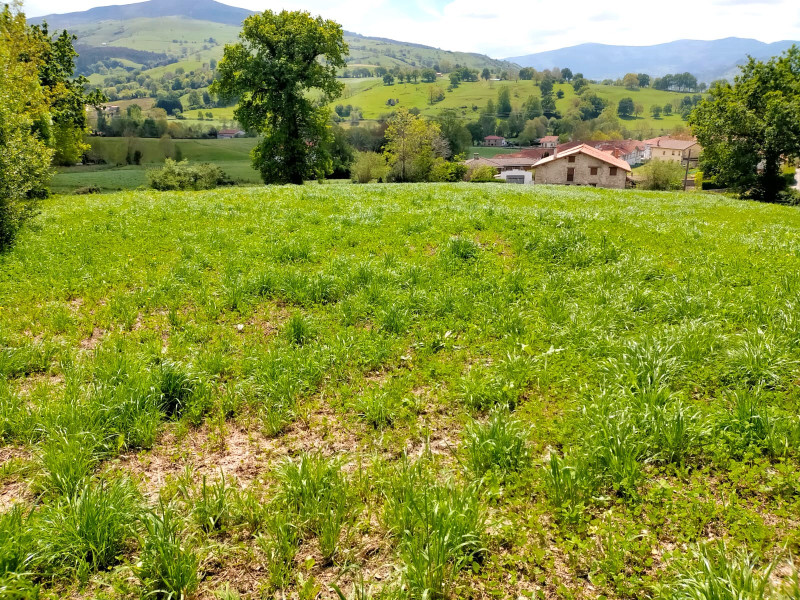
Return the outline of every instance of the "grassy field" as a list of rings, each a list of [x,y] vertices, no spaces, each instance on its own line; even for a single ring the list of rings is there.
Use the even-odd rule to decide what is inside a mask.
[[[399,106],[407,108],[417,107],[427,116],[435,116],[443,109],[458,109],[465,121],[478,120],[480,109],[484,108],[489,100],[497,101],[498,91],[504,87],[509,87],[513,107],[518,110],[530,95],[541,95],[538,86],[532,81],[487,82],[483,81],[462,84],[451,92],[447,92],[444,100],[433,105],[429,105],[429,91],[431,86],[436,85],[445,89],[449,82],[440,79],[436,84],[418,83],[406,83],[386,86],[377,80],[363,80],[347,88],[343,98],[332,103],[331,108],[337,104],[350,104],[361,108],[365,119],[375,119],[394,110],[386,104],[388,99],[400,100]],[[633,132],[640,132],[648,136],[667,132],[685,123],[676,113],[656,120],[649,114],[650,106],[656,104],[663,107],[667,103],[677,104],[686,94],[648,89],[629,91],[622,87],[592,84],[591,89],[615,105],[624,97],[630,97],[645,107],[645,113],[636,118],[626,119],[623,124]],[[575,95],[571,84],[555,85],[554,91],[562,90],[565,96],[556,102],[557,108],[564,113],[568,110]]]
[[[796,208],[748,203],[710,195],[513,186],[441,185],[313,186],[241,189],[200,193],[135,192],[50,199],[0,263],[0,585],[6,597],[77,598],[195,597],[202,598],[337,598],[394,598],[797,598],[797,571],[790,558],[800,550],[800,385],[800,214]]]
[[[94,137],[89,140],[92,146],[91,154],[105,160],[107,164],[59,168],[52,180],[52,190],[57,193],[70,193],[79,188],[96,186],[105,191],[129,190],[149,185],[146,170],[159,167],[166,157],[178,157],[194,162],[211,162],[222,168],[235,183],[247,185],[261,183],[260,175],[251,166],[250,152],[256,142],[256,138],[164,140],[148,138],[110,138]],[[142,165],[126,165],[126,156],[138,149],[142,154]]]

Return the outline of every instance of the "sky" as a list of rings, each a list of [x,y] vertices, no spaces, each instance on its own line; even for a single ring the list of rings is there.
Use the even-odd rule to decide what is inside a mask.
[[[800,40],[800,0],[698,0],[640,1],[554,0],[429,0],[226,0],[225,3],[254,10],[303,9],[341,23],[346,30],[362,34],[424,44],[448,50],[479,52],[499,59],[590,42],[624,45],[649,45],[681,39],[717,39],[727,37],[746,37],[768,42],[783,40]],[[118,0],[25,0],[25,12],[30,16],[85,10],[94,6],[129,3]]]

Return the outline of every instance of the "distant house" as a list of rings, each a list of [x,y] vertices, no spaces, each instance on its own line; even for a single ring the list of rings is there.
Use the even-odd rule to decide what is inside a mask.
[[[482,158],[476,153],[473,158],[464,162],[464,163],[470,170],[482,166],[488,166],[494,169],[496,173],[502,173],[508,171],[530,171],[535,163],[535,159],[520,157],[511,157],[504,155],[500,155],[490,159],[486,158]]]
[[[535,173],[535,183],[540,184],[580,185],[620,189],[626,188],[627,176],[631,171],[630,164],[610,154],[587,145],[582,144],[563,152],[557,152],[552,156],[541,159],[534,165]]]
[[[686,159],[698,159],[703,149],[694,138],[686,139],[679,139],[668,136],[660,136],[660,137],[649,139],[644,141],[646,148],[646,159],[653,159],[680,162]]]
[[[539,141],[540,147],[545,148],[556,148],[558,144],[558,136],[544,136]]]
[[[561,153],[583,144],[608,153],[626,162],[631,166],[636,166],[644,162],[646,159],[647,148],[644,142],[633,140],[610,140],[606,141],[578,141],[561,144],[557,146],[557,151]]]
[[[492,147],[500,147],[506,145],[506,141],[504,137],[493,135],[484,137],[484,145]]]
[[[217,132],[217,139],[229,139],[234,138],[243,137],[247,134],[244,131],[235,129],[223,129]]]

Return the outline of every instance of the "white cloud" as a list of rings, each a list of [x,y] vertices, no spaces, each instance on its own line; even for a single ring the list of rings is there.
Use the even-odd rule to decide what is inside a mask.
[[[273,9],[303,9],[339,21],[347,30],[367,35],[384,37],[452,50],[480,52],[496,57],[514,56],[589,42],[626,45],[648,45],[680,39],[714,39],[732,36],[754,38],[768,42],[789,39],[800,39],[798,0],[673,0],[669,3],[644,2],[633,5],[629,1],[607,0],[599,9],[596,0],[573,0],[567,4],[548,0],[510,0],[500,3],[483,0],[286,0],[227,0],[228,3],[256,10]],[[65,3],[55,0],[32,0],[25,8],[30,15],[65,11]],[[66,10],[72,11],[107,4],[108,0],[72,0]]]

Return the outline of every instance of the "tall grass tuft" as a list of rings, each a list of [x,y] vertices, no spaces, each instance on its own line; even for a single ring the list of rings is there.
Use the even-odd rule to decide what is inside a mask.
[[[87,481],[76,489],[73,495],[45,508],[36,522],[37,550],[36,558],[37,566],[43,572],[55,575],[74,573],[83,580],[92,572],[109,567],[120,560],[125,549],[135,536],[135,527],[141,511],[141,499],[134,485],[129,480],[119,479],[110,481]]]
[[[396,539],[400,557],[403,564],[402,572],[405,583],[413,598],[444,598],[448,587],[462,568],[473,563],[480,563],[486,550],[483,545],[485,519],[477,490],[471,487],[460,487],[451,482],[441,483],[436,481],[427,459],[421,459],[412,464],[405,457],[385,486],[384,522],[392,536]]]
[[[171,507],[162,504],[157,511],[147,514],[144,519],[145,533],[140,541],[142,548],[140,563],[136,572],[147,595],[156,598],[170,600],[178,600],[191,596],[199,583],[198,569],[199,565],[198,557],[189,544],[182,539],[179,520]]]
[[[294,569],[293,562],[298,549],[300,537],[297,527],[291,521],[291,516],[280,509],[272,510],[267,522],[265,533],[258,536],[257,540],[262,553],[266,556],[267,562],[266,566],[270,585],[274,590],[281,590],[285,588],[291,583]]]
[[[694,560],[683,573],[679,575],[677,582],[663,590],[660,596],[661,600],[762,600],[771,599],[778,600],[782,597],[772,587],[770,579],[772,564],[760,570],[753,555],[742,552],[728,552],[726,546],[721,542],[702,545],[694,551]]]
[[[328,459],[318,453],[311,454],[305,453],[300,456],[298,460],[288,460],[279,467],[276,476],[282,487],[276,498],[277,505],[293,518],[302,535],[313,535],[318,537],[322,554],[326,563],[332,561],[342,549],[341,538],[343,531],[352,521],[357,506],[348,481],[342,472],[340,462],[335,459]]]
[[[529,464],[530,454],[527,444],[527,430],[521,421],[512,418],[506,409],[493,410],[486,424],[474,420],[465,427],[463,444],[466,455],[466,464],[474,477],[480,478],[490,471],[495,471],[504,477],[522,470]]]

